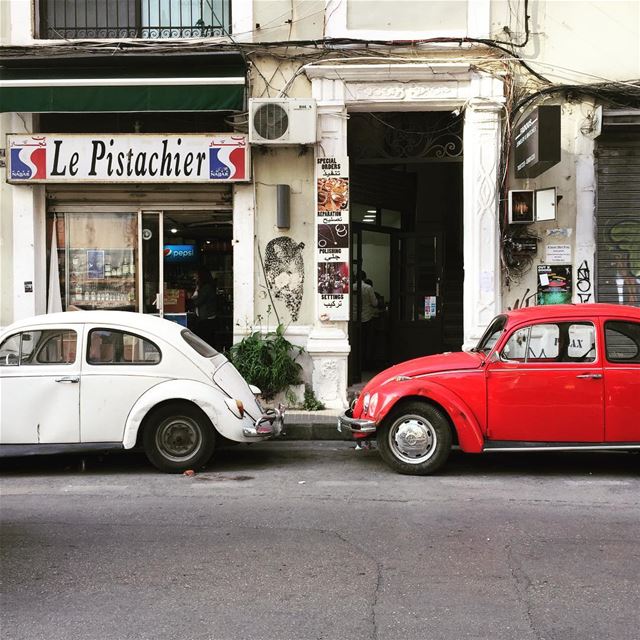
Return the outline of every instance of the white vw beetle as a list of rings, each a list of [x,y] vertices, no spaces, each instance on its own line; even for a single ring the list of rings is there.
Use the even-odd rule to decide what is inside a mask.
[[[0,446],[3,456],[70,451],[128,449],[142,445],[150,461],[161,471],[176,472],[198,468],[208,461],[220,436],[235,442],[250,443],[279,435],[284,427],[284,411],[281,407],[264,412],[255,396],[260,390],[248,385],[235,368],[225,357],[184,327],[161,318],[135,313],[111,311],[76,311],[39,316],[12,324],[0,335]]]

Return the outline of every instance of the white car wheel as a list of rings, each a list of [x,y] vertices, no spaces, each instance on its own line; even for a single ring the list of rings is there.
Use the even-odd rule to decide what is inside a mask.
[[[190,404],[172,403],[162,407],[151,414],[145,427],[143,439],[145,452],[151,463],[159,469],[166,472],[180,472],[190,469],[196,469],[206,464],[213,452],[215,443],[215,431],[206,415],[199,409]]]

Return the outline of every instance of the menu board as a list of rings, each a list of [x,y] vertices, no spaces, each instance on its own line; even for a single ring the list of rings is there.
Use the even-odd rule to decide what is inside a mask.
[[[319,319],[323,321],[349,321],[350,270],[349,263],[349,178],[347,157],[325,157],[317,158],[316,171],[316,221],[317,233],[316,250],[318,305]]]

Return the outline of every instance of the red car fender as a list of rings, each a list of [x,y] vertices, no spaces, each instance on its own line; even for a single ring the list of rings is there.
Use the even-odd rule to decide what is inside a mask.
[[[409,397],[423,397],[432,401],[442,407],[452,421],[458,437],[458,442],[461,450],[468,453],[479,453],[483,451],[484,439],[481,428],[475,416],[469,407],[459,396],[443,386],[425,378],[399,383],[397,389],[391,388],[385,388],[384,398],[375,418],[376,423],[381,423],[397,403]]]

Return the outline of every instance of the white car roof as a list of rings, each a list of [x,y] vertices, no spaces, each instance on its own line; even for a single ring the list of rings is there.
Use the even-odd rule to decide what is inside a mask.
[[[185,327],[173,322],[153,315],[123,311],[115,311],[95,310],[93,311],[71,311],[35,316],[20,320],[5,328],[2,334],[5,334],[37,325],[78,324],[95,324],[116,325],[134,330],[144,331],[169,340],[175,339]]]

